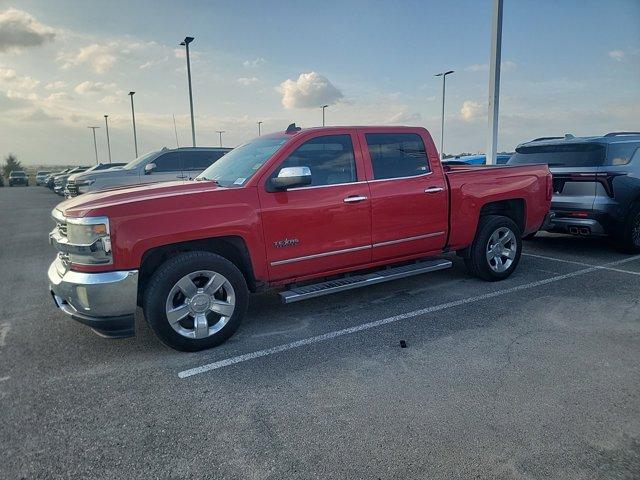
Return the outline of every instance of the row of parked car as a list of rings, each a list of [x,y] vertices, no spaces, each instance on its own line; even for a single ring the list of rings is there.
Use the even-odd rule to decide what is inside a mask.
[[[172,149],[165,148],[144,155],[128,163],[118,163],[98,164],[90,167],[86,166],[71,167],[59,172],[38,171],[36,175],[36,184],[46,186],[59,195],[69,198],[85,193],[109,188],[127,186],[146,183],[192,179],[225,154],[231,150],[230,148],[206,147],[187,147]]]

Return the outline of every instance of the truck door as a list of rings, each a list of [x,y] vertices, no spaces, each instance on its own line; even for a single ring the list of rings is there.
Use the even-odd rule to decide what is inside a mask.
[[[259,190],[267,257],[271,280],[275,281],[333,271],[369,263],[371,258],[371,217],[368,185],[364,179],[363,163],[359,149],[354,149],[358,139],[354,133],[333,135],[318,135],[311,138],[305,137],[295,149],[266,175]],[[312,185],[280,191],[268,191],[269,179],[278,175],[283,167],[304,167],[311,169]]]
[[[412,131],[405,128],[395,133],[387,129],[380,131],[373,129],[359,129],[358,133],[365,161],[371,196],[372,222],[372,261],[377,261],[414,255],[439,252],[444,246],[448,224],[448,200],[446,182],[443,171],[439,166],[436,149],[430,142],[428,151],[420,129]]]

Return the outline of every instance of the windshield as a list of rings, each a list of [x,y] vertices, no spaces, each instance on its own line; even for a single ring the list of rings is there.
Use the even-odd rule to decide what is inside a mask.
[[[10,176],[19,177],[24,177],[26,176],[25,172],[21,171],[13,171],[15,172],[10,172]]]
[[[508,165],[535,164],[547,164],[553,167],[591,167],[603,165],[605,149],[602,145],[593,143],[587,143],[585,144],[547,145],[541,146],[528,146],[518,147],[515,154],[508,161]]]
[[[277,135],[279,136],[260,137],[236,148],[226,154],[196,177],[196,180],[215,180],[220,186],[242,186],[251,178],[280,147],[288,141],[290,137],[285,135]]]
[[[122,168],[126,170],[130,170],[137,169],[140,165],[144,163],[149,159],[157,154],[157,152],[151,152],[135,159],[128,163],[123,167]]]

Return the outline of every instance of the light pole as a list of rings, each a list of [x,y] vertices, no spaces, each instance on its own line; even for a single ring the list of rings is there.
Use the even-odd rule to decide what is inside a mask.
[[[502,22],[503,14],[503,0],[493,0],[492,19],[491,53],[490,64],[490,68],[488,110],[488,131],[486,155],[486,165],[492,165],[496,163],[498,127],[501,57]]]
[[[184,41],[180,43],[181,46],[185,46],[186,52],[187,69],[188,81],[189,97],[190,105],[191,123],[192,133],[192,144],[194,148],[196,145],[195,128],[193,106],[192,86],[191,77],[190,61],[189,48],[189,44],[194,41],[194,37],[185,37]]]
[[[133,125],[134,143],[135,153],[135,158],[139,157],[138,156],[137,136],[136,131],[135,114],[133,97],[135,93],[134,91],[130,91],[129,95],[131,99],[132,119]]]
[[[219,135],[220,147],[224,146],[223,145],[222,140],[222,134],[227,132],[225,131],[216,131]]]
[[[445,112],[445,98],[446,80],[446,76],[455,72],[451,70],[439,73],[434,76],[442,76],[443,81],[442,86],[442,106],[441,129],[440,155],[441,160],[445,159],[444,158],[444,134]]]
[[[322,125],[324,128],[325,124],[325,109],[330,105],[323,105],[322,108]]]
[[[93,133],[94,146],[95,154],[96,164],[98,163],[98,159],[97,146],[96,135],[95,130],[99,128],[101,128],[97,126],[90,126],[86,127],[92,129]]]
[[[261,124],[263,123],[262,121],[258,121],[257,123],[258,129],[258,133],[260,137],[261,135]]]
[[[113,162],[112,161],[111,156],[110,145],[110,141],[108,125],[108,115],[106,114],[104,115],[106,132],[108,151],[108,155],[109,163]]]

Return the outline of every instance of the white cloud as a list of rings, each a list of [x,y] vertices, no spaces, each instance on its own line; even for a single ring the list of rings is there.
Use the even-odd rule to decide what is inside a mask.
[[[47,97],[43,101],[48,104],[55,103],[62,101],[68,101],[73,100],[72,96],[65,92],[57,92],[51,94]]]
[[[625,52],[621,50],[613,50],[608,53],[608,56],[612,59],[619,62],[623,60],[625,57]]]
[[[464,101],[460,111],[460,115],[463,120],[467,122],[471,122],[476,120],[483,116],[485,112],[486,106],[478,102],[468,100]]]
[[[256,68],[266,63],[265,59],[261,57],[251,60],[246,60],[243,62],[243,66],[249,68]]]
[[[414,125],[422,122],[422,117],[420,113],[411,113],[404,111],[397,113],[389,118],[387,121],[387,123],[393,124]]]
[[[113,83],[106,84],[108,83],[96,82],[86,81],[77,85],[74,89],[75,92],[82,95],[89,93],[102,92],[112,90],[117,86]]]
[[[297,80],[286,79],[277,89],[283,96],[282,101],[283,106],[288,109],[295,108],[316,108],[326,104],[330,105],[339,102],[344,96],[341,91],[334,86],[327,78],[315,72],[301,73]]]
[[[45,85],[45,90],[49,91],[56,90],[60,90],[66,88],[67,84],[63,81],[55,81],[57,82],[52,82]]]
[[[12,88],[16,88],[26,90],[31,90],[35,88],[40,82],[36,80],[29,76],[19,76],[15,70],[0,67],[0,82],[6,84]]]
[[[46,42],[54,39],[55,35],[55,31],[51,28],[39,22],[27,12],[17,9],[12,8],[0,13],[0,52],[40,46]]]
[[[260,80],[256,77],[241,77],[237,79],[238,83],[244,86],[249,86],[258,82]]]
[[[117,53],[118,49],[116,43],[111,43],[107,45],[92,44],[82,48],[76,54],[64,53],[59,56],[59,60],[64,61],[62,69],[68,69],[76,66],[87,65],[95,72],[100,74],[104,73],[114,66],[117,61]]]
[[[11,90],[6,91],[6,97],[12,100],[20,100],[37,101],[39,96],[35,93],[29,93],[19,92]]]

